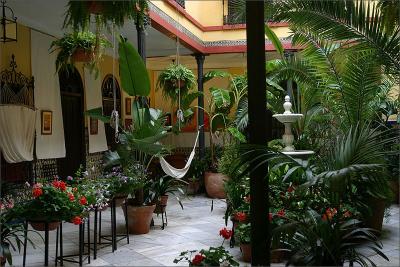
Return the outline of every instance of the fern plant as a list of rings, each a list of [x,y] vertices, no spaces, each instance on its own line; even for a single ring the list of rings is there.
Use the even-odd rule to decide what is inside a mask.
[[[125,20],[132,20],[140,26],[144,26],[148,11],[148,4],[147,0],[133,0],[111,1],[76,1],[70,0],[68,3],[68,8],[64,22],[64,27],[71,26],[75,30],[83,30],[88,29],[91,17],[94,14],[96,23],[98,28],[109,28],[113,22],[117,27],[122,27]]]
[[[75,61],[73,56],[77,51],[82,50],[86,53],[90,55],[90,62],[85,63],[91,71],[95,70],[97,74],[97,67],[98,63],[101,58],[105,48],[111,47],[111,43],[103,36],[99,36],[89,31],[83,31],[81,32],[75,32],[66,34],[60,39],[56,40],[52,42],[50,48],[51,52],[58,52],[56,60],[56,68],[57,72],[63,69],[70,71],[74,70]]]
[[[179,64],[171,64],[170,66],[161,72],[158,78],[157,83],[157,90],[161,89],[163,97],[170,100],[173,105],[177,104],[181,100],[193,89],[196,84],[195,76],[192,71],[183,65]]]

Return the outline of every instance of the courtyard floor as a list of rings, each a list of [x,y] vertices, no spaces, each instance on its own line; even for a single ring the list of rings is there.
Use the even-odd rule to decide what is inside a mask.
[[[161,216],[153,216],[156,225],[147,235],[130,235],[130,245],[124,240],[119,241],[117,251],[111,253],[111,247],[100,249],[96,261],[92,256],[90,266],[174,266],[173,260],[181,251],[190,250],[196,250],[221,245],[222,239],[219,235],[219,230],[225,226],[223,218],[226,206],[225,200],[214,200],[213,211],[211,211],[212,200],[203,196],[196,196],[183,200],[184,211],[171,197],[167,208],[168,224],[163,231],[159,226],[161,222]],[[392,206],[390,210],[391,216],[384,220],[384,231],[382,236],[383,248],[384,253],[390,258],[390,263],[381,258],[371,255],[371,259],[375,259],[378,266],[400,266],[399,257],[399,206]],[[64,246],[64,255],[78,253],[78,227],[66,222],[63,226]],[[36,250],[28,245],[27,260],[27,266],[44,266],[44,244],[40,238],[31,233],[31,238],[36,245]],[[55,248],[55,231],[50,233],[49,266],[54,266]],[[118,207],[117,216],[118,233],[124,233],[124,219],[122,209]],[[110,233],[110,212],[106,210],[103,214],[103,233]],[[224,245],[238,259],[240,259],[240,251],[238,247],[230,249],[227,241]],[[22,266],[22,253],[13,257],[15,266]],[[76,266],[77,264],[64,262],[64,266]],[[243,266],[250,265],[240,262]],[[187,262],[180,265],[187,265]]]

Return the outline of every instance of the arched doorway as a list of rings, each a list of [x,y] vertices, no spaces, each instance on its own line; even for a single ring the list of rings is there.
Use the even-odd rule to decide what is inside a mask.
[[[60,71],[59,74],[63,120],[66,153],[66,157],[58,160],[58,173],[61,178],[64,178],[69,175],[73,176],[80,166],[81,164],[85,168],[86,152],[83,109],[84,97],[83,83],[79,73],[76,69],[73,71]]]
[[[102,93],[103,115],[106,116],[110,116],[114,108],[114,98],[113,87],[115,82],[116,92],[116,108],[121,118],[122,117],[121,110],[121,95],[120,88],[118,82],[113,75],[109,74],[104,78],[102,85]],[[108,147],[113,150],[116,148],[115,137],[114,139],[115,130],[111,127],[109,123],[105,123],[105,130],[107,142]]]

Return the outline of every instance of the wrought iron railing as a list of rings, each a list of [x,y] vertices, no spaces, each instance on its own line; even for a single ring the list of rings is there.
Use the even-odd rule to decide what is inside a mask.
[[[224,13],[227,11],[227,14],[224,14],[224,19],[224,24],[230,25],[239,24],[244,24],[245,22],[245,18],[244,9],[245,1],[241,0],[224,0],[224,4],[226,5],[227,3],[227,8],[226,10],[224,7]]]
[[[174,0],[183,8],[185,8],[185,0]]]

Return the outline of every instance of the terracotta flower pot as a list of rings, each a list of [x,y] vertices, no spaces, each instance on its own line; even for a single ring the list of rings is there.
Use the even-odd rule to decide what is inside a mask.
[[[190,195],[195,195],[197,193],[200,188],[200,181],[196,180],[190,180],[187,186],[186,193]]]
[[[240,249],[242,253],[242,260],[245,262],[251,262],[251,244],[247,243],[246,244],[242,243],[240,245]]]
[[[394,180],[390,181],[390,187],[394,195],[394,203],[399,204],[399,193],[400,195],[399,181],[397,180]]]
[[[226,198],[226,194],[224,190],[224,185],[225,181],[229,179],[229,177],[223,174],[219,173],[206,172],[205,175],[205,186],[207,193],[208,196],[212,198],[217,198],[222,199]]]
[[[103,12],[104,8],[103,3],[100,1],[87,1],[87,5],[89,13],[94,14],[99,14]]]
[[[155,209],[156,205],[140,206],[134,206],[128,205],[127,208],[127,214],[125,213],[125,209],[123,209],[125,216],[128,216],[128,225],[129,233],[134,234],[145,234],[149,232],[150,230],[150,225],[152,217],[152,215]]]
[[[281,250],[272,250],[271,253],[271,257],[270,259],[271,263],[279,263],[283,262],[286,258],[286,252]]]
[[[85,62],[85,63],[89,62],[93,60],[93,53],[92,53],[89,51],[85,50],[81,48],[77,48],[74,52],[72,56],[72,58],[74,62]]]
[[[161,214],[159,213],[163,213],[165,212],[168,200],[168,195],[164,195],[162,196],[161,196],[159,201],[156,203],[156,207],[154,211],[154,213]]]
[[[385,201],[381,199],[371,198],[367,200],[367,204],[370,208],[372,213],[370,217],[369,215],[365,220],[366,227],[374,229],[380,232],[381,232],[382,228],[383,221],[385,208]]]
[[[31,221],[29,222],[33,229],[37,231],[45,231],[45,223],[43,222],[39,222]],[[51,231],[56,230],[59,226],[61,223],[60,221],[56,221],[54,222],[49,222],[48,225],[48,230]]]

